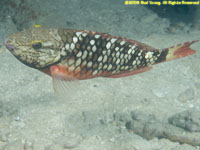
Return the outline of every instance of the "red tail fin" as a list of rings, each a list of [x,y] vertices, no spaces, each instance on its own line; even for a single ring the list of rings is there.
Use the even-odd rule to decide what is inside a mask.
[[[190,49],[190,45],[198,41],[199,40],[193,40],[195,41],[187,42],[186,42],[182,44],[180,44],[176,46],[171,47],[166,50],[168,50],[168,54],[166,56],[166,61],[175,59],[183,57],[194,54],[195,52],[194,50]]]

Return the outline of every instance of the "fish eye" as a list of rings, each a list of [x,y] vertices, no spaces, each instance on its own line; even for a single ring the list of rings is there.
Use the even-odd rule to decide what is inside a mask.
[[[34,48],[36,50],[40,49],[41,47],[42,49],[42,43],[40,42],[36,42],[32,43],[32,48]]]

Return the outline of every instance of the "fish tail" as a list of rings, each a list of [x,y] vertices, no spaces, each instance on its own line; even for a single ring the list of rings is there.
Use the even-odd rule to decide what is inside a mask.
[[[184,57],[191,55],[195,53],[195,51],[190,48],[190,45],[198,41],[199,40],[194,40],[190,42],[187,42],[171,47],[164,50],[168,50],[168,52],[166,56],[166,61],[167,61],[179,58]]]

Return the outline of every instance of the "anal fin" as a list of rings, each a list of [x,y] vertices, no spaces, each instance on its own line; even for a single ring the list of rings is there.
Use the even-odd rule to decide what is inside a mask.
[[[131,71],[125,71],[117,74],[107,75],[109,76],[105,76],[103,77],[112,78],[116,78],[125,77],[137,74],[141,73],[146,72],[152,69],[152,67],[144,67],[139,69]]]
[[[71,72],[68,72],[68,68],[64,66],[55,65],[50,68],[53,84],[54,92],[55,90],[56,95],[62,98],[69,98],[69,96],[74,94],[77,90],[78,92],[79,84],[79,80],[72,76],[74,75],[69,73]]]

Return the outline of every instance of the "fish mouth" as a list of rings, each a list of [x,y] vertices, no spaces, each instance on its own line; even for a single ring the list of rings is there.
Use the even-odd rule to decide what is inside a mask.
[[[6,39],[5,39],[3,43],[4,43],[5,47],[10,51],[14,51],[15,50],[14,46],[10,45],[9,43],[10,41]]]

